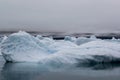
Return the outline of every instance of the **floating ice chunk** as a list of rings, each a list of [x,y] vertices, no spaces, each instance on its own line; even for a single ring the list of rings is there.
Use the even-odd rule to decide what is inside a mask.
[[[90,38],[84,37],[78,37],[76,41],[74,42],[78,45],[80,45],[91,41],[100,40],[98,39],[97,39],[95,35],[91,35],[93,36],[90,36]]]
[[[116,42],[120,43],[120,39],[116,39],[115,37],[112,37],[112,39],[107,39],[106,41],[112,42]]]
[[[67,41],[75,42],[76,40],[76,38],[75,37],[65,36],[64,40]]]
[[[95,35],[91,35],[90,38],[91,39],[97,39]]]
[[[78,39],[74,42],[78,45],[79,45],[92,41],[91,39],[84,37],[81,37],[77,38]]]
[[[112,40],[116,40],[116,38],[114,37],[112,37]]]
[[[12,34],[9,36],[3,41],[1,51],[6,61],[17,62],[39,62],[44,64],[53,65],[69,64],[82,63],[98,62],[105,62],[120,61],[120,44],[116,42],[112,42],[103,40],[99,40],[94,38],[87,38],[81,37],[77,39],[79,40],[81,45],[77,46],[74,42],[63,40],[57,41],[50,38],[43,38],[42,40],[37,38],[37,37],[32,36],[29,34],[25,32],[19,32],[17,33]]]
[[[47,50],[45,45],[38,40],[40,39],[37,39],[33,36],[32,36],[29,34],[25,32],[20,31],[20,32],[12,34],[6,39],[4,41],[2,44],[2,48],[1,48],[2,50],[1,51],[4,57],[7,61],[17,62],[18,60],[18,62],[21,61],[19,62],[26,61],[38,61],[40,58],[50,52],[47,51]]]

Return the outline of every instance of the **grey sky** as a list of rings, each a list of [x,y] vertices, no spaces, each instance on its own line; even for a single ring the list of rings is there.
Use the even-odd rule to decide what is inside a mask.
[[[41,31],[50,31],[75,32],[120,32],[120,0],[0,0],[0,31],[5,30],[5,31],[14,30],[22,30]]]

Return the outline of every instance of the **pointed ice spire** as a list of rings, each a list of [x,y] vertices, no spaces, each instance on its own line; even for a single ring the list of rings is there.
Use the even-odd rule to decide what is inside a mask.
[[[116,40],[116,38],[114,37],[112,37],[112,40]]]

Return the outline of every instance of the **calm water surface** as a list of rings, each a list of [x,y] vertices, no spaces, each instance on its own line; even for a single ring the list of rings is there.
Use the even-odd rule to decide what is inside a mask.
[[[64,68],[52,67],[48,66],[50,67],[44,65],[44,66],[38,63],[5,63],[3,59],[2,58],[1,56],[0,59],[0,80],[119,80],[120,78],[120,68],[118,64],[110,65],[112,64],[107,64],[101,65],[101,64],[92,66],[88,65],[84,67],[77,66],[77,67]]]

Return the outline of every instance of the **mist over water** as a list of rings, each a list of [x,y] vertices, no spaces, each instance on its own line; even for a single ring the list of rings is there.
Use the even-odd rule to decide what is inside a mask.
[[[93,32],[91,33],[97,32],[101,32],[99,33],[106,32],[119,32],[120,29],[119,25],[120,27],[120,11],[119,9],[120,5],[120,1],[118,0],[75,0],[44,0],[46,1],[40,0],[0,0],[0,31],[9,31],[18,30],[33,31],[52,32]]]

